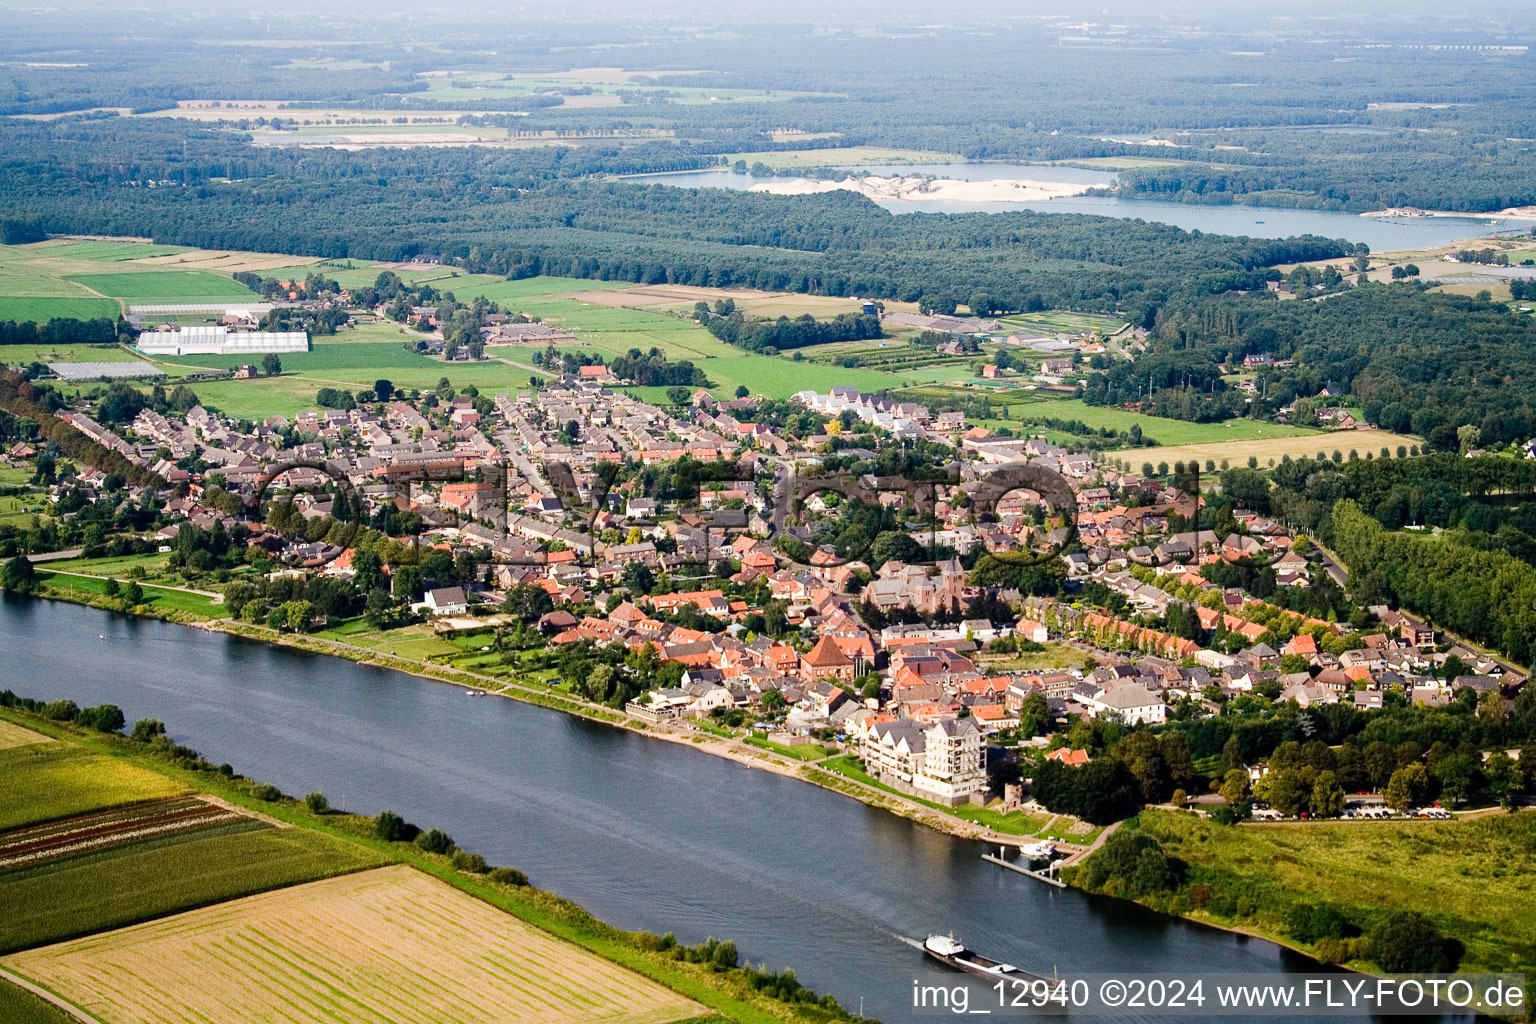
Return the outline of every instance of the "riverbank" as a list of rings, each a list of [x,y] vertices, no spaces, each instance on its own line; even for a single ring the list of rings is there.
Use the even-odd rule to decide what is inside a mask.
[[[1448,941],[1462,971],[1529,971],[1536,963],[1536,910],[1524,881],[1536,868],[1536,815],[1496,812],[1450,821],[1251,823],[1226,827],[1187,812],[1148,809],[1126,822],[1123,829],[1139,843],[1153,842],[1177,866],[1173,887],[1141,892],[1129,879],[1110,877],[1095,886],[1086,885],[1082,868],[1067,879],[1090,891],[1132,900],[1149,909],[1279,944],[1310,957],[1367,972],[1381,972],[1367,938],[1376,924],[1391,911],[1412,910],[1429,917]]]
[[[538,688],[454,667],[440,666],[308,634],[283,633],[266,627],[225,619],[214,619],[182,624],[314,653],[344,658],[355,663],[399,671],[413,676],[553,709],[650,738],[682,746],[729,760],[751,769],[760,769],[811,784],[909,819],[946,834],[983,843],[1016,846],[1050,836],[1070,854],[1080,852],[1082,845],[1064,837],[1064,829],[1052,830],[1057,815],[1042,821],[1043,828],[1028,832],[1003,831],[932,804],[834,771],[823,763],[840,759],[837,754],[807,762],[736,738],[717,735],[685,722],[656,726],[633,719],[613,709],[545,688]],[[966,814],[1003,816],[982,809],[962,809]],[[1083,837],[1086,843],[1097,835],[1096,828]]]
[[[1017,846],[1047,838],[1057,843],[1070,856],[1080,855],[1100,832],[1088,826],[1081,836],[1071,834],[1076,819],[1047,814],[1038,819],[1039,827],[1024,831],[997,827],[1008,823],[1000,812],[966,806],[952,811],[820,764],[840,759],[832,755],[809,763],[733,737],[721,736],[681,723],[653,727],[606,706],[594,704],[547,687],[536,687],[450,666],[444,666],[310,634],[285,633],[270,628],[182,608],[157,607],[148,603],[126,609],[122,601],[91,591],[46,584],[37,596],[226,634],[303,651],[341,658],[363,665],[394,670],[420,678],[553,709],[651,738],[687,747],[741,764],[815,785],[955,837],[988,844]]]
[[[312,871],[320,876],[372,871],[382,864],[400,865],[426,874],[547,934],[667,987],[726,1019],[748,1024],[824,1024],[848,1015],[819,1001],[781,1001],[755,987],[749,970],[684,958],[681,948],[649,933],[624,931],[598,920],[577,905],[518,879],[465,864],[448,852],[431,854],[414,843],[381,839],[372,818],[310,805],[304,800],[274,795],[258,782],[222,770],[183,748],[95,731],[14,708],[0,709],[0,721],[20,726],[44,742],[49,759],[75,753],[95,764],[119,764],[138,778],[162,778],[197,798],[291,830],[300,838],[315,836],[323,849],[354,849],[356,862]],[[130,863],[134,857],[176,857],[174,844],[92,865],[100,891],[110,894],[117,879],[113,865]],[[115,929],[121,923],[103,918],[105,926],[53,926],[65,938]],[[81,918],[101,917],[103,905],[122,917],[118,903],[81,903]],[[50,817],[50,794],[38,791],[30,796],[35,816]],[[253,875],[252,892],[298,893],[299,889],[276,888],[260,874]],[[126,914],[132,920],[160,918],[183,909],[171,906]],[[241,867],[225,849],[221,879]],[[225,907],[240,908],[245,894],[237,885]],[[197,897],[176,895],[195,914]],[[121,795],[102,798],[104,808],[120,802]],[[25,756],[24,748],[12,747],[10,756]],[[307,877],[293,878],[302,889]]]
[[[1369,218],[1459,218],[1463,219],[1494,218],[1510,220],[1536,221],[1536,206],[1509,207],[1496,212],[1474,213],[1450,211],[1434,211],[1415,208],[1389,208],[1380,210],[1363,212],[1359,216]]]
[[[807,195],[841,190],[852,191],[877,201],[928,202],[1037,202],[1084,195],[1094,188],[1107,188],[1109,183],[1085,184],[1002,179],[973,181],[943,178],[891,176],[849,176],[839,181],[800,179],[758,182],[748,191],[778,195]]]

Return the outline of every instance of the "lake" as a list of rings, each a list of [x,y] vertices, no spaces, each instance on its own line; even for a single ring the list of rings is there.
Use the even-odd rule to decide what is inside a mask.
[[[896,213],[950,213],[1025,210],[1053,213],[1079,213],[1159,222],[1202,232],[1270,238],[1309,234],[1366,243],[1374,253],[1440,245],[1464,239],[1483,237],[1495,231],[1530,230],[1532,223],[1492,217],[1420,218],[1371,218],[1345,212],[1232,205],[1199,205],[1168,201],[1080,196],[1033,202],[962,202],[880,201],[880,205]],[[1056,166],[1009,163],[974,163],[966,164],[880,165],[847,168],[879,176],[926,174],[963,180],[1027,180],[1091,185],[1112,182],[1113,171]],[[760,179],[723,169],[629,176],[622,180],[632,183],[745,190],[762,181],[794,179]]]

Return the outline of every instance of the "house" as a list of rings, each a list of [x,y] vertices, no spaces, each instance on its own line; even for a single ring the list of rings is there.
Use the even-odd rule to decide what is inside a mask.
[[[464,614],[468,609],[468,599],[462,587],[436,588],[428,591],[419,606],[430,615],[445,616]]]
[[[808,683],[818,680],[830,678],[844,682],[851,683],[854,677],[854,661],[839,648],[832,637],[823,635],[809,653],[800,658],[799,667],[801,679]]]
[[[1137,682],[1119,684],[1097,692],[1087,700],[1087,707],[1096,714],[1115,714],[1127,725],[1148,724],[1159,724],[1166,721],[1168,708],[1160,696],[1151,692]]]
[[[876,778],[898,790],[951,806],[982,800],[986,791],[985,752],[981,728],[971,719],[943,718],[926,725],[909,719],[878,723],[869,729],[862,743],[861,752],[867,768]]]
[[[1046,626],[1039,622],[1026,618],[1021,618],[1016,625],[1014,632],[1016,639],[1042,644],[1048,642],[1048,631]]]
[[[1064,747],[1049,751],[1045,755],[1045,759],[1059,762],[1065,765],[1076,767],[1086,765],[1090,759],[1087,749],[1073,749]]]

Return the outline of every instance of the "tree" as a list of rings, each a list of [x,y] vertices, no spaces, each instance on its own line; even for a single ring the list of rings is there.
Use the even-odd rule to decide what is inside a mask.
[[[133,740],[143,743],[148,743],[157,736],[166,734],[163,722],[157,719],[145,718],[136,721],[133,726],[130,735]]]
[[[303,600],[286,601],[280,606],[286,626],[296,632],[306,632],[313,617],[313,607],[311,602]]]
[[[1487,779],[1489,793],[1505,808],[1512,806],[1514,797],[1523,789],[1523,774],[1520,769],[1520,763],[1511,758],[1503,751],[1495,751],[1484,764],[1484,773]]]
[[[379,402],[389,402],[395,393],[395,387],[390,380],[381,378],[375,381],[373,386],[373,390]]]
[[[452,837],[442,830],[434,827],[419,834],[415,839],[416,845],[426,852],[445,856],[457,847]]]
[[[913,563],[922,561],[926,554],[923,546],[908,534],[896,531],[888,531],[878,535],[870,548],[869,564],[877,569],[889,561]]]
[[[1222,747],[1220,765],[1224,776],[1235,770],[1241,770],[1245,768],[1245,764],[1242,754],[1241,745],[1235,732],[1227,738]]]
[[[1442,791],[1451,801],[1453,806],[1462,802],[1473,787],[1479,769],[1471,756],[1461,753],[1452,753],[1441,757],[1436,764],[1435,773],[1441,784]]]
[[[621,577],[623,585],[627,588],[637,597],[649,595],[655,586],[655,575],[643,562],[635,561],[625,565]]]
[[[144,590],[137,581],[130,581],[122,588],[122,597],[125,604],[131,607],[144,603]]]
[[[1295,816],[1308,809],[1312,790],[1306,772],[1292,769],[1275,769],[1272,764],[1271,770],[1254,785],[1254,795],[1284,815]]]
[[[279,356],[275,353],[268,353],[263,356],[262,365],[264,375],[268,377],[274,377],[280,375],[282,371],[281,362]]]
[[[667,388],[665,393],[670,403],[676,406],[682,406],[688,404],[691,396],[691,392],[688,388],[680,386],[672,386]]]
[[[1391,911],[1375,924],[1370,934],[1374,959],[1389,973],[1414,973],[1434,970],[1441,965],[1445,942],[1437,926],[1421,913],[1410,911]]]
[[[331,808],[328,799],[322,792],[317,791],[306,794],[304,801],[311,813],[318,815],[327,814]]]
[[[1394,771],[1383,794],[1386,804],[1395,810],[1406,811],[1421,802],[1428,788],[1428,776],[1423,764],[1412,763]]]
[[[408,825],[401,816],[391,810],[386,809],[381,811],[375,819],[374,828],[375,835],[383,840],[393,842],[402,841],[407,838]]]
[[[735,397],[739,399],[746,398],[750,395],[750,390],[744,385],[738,385],[735,391]]]
[[[1021,737],[1028,738],[1041,734],[1049,728],[1052,720],[1048,702],[1043,692],[1035,689],[1023,700],[1020,711],[1019,728]]]
[[[1333,771],[1320,771],[1317,776],[1311,795],[1311,815],[1322,817],[1336,817],[1343,811],[1345,804],[1345,795]]]
[[[1242,802],[1249,794],[1249,777],[1246,771],[1240,768],[1228,770],[1224,777],[1219,790],[1220,796],[1230,804],[1236,804]]]
[[[1464,456],[1477,447],[1481,434],[1480,429],[1475,425],[1465,424],[1457,428],[1456,435],[1460,454]]]
[[[6,562],[0,580],[5,590],[17,593],[33,593],[38,587],[35,569],[31,561],[24,555],[18,554]]]

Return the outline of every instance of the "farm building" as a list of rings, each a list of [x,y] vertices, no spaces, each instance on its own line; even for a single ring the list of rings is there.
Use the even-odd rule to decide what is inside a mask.
[[[242,355],[274,352],[304,352],[309,350],[308,332],[235,332],[223,326],[193,326],[171,331],[146,332],[140,335],[136,345],[139,351],[149,355],[174,356],[197,354]]]

